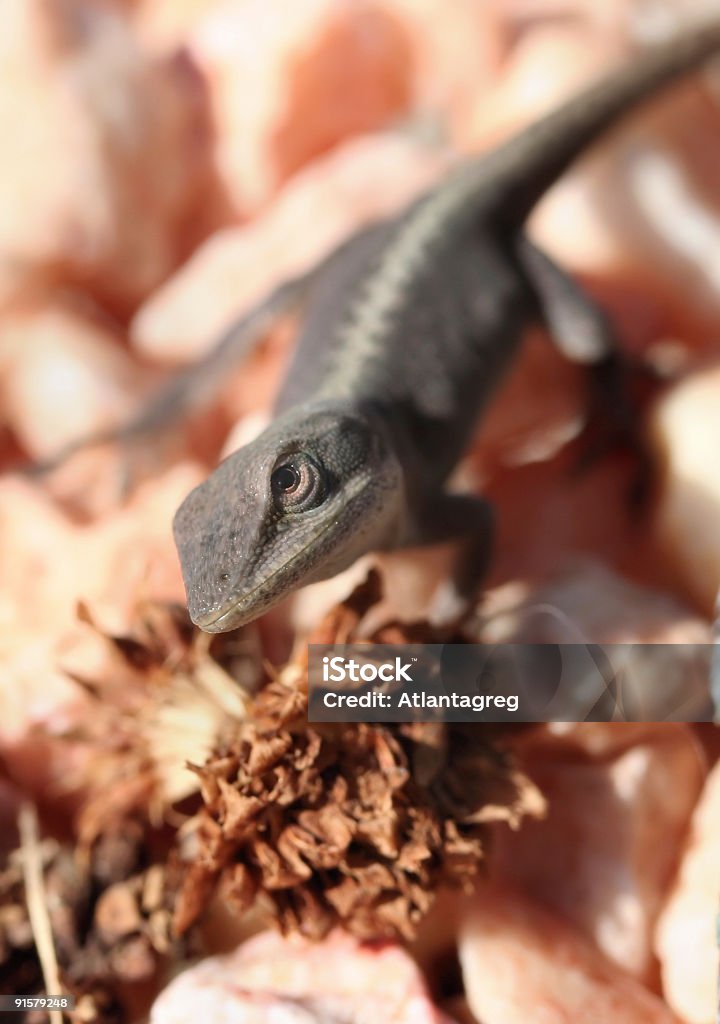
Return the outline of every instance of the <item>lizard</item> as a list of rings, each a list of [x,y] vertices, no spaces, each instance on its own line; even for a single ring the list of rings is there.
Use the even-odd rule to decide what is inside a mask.
[[[540,320],[564,355],[586,365],[597,403],[620,422],[627,413],[623,388],[623,360],[607,318],[562,269],[528,239],[522,228],[536,203],[574,160],[630,109],[720,51],[720,20],[691,29],[589,87],[490,152],[464,161],[399,215],[361,230],[312,272],[282,286],[238,325],[241,332],[267,310],[305,304],[302,328],[268,427],[254,440],[228,456],[180,505],[172,522],[192,621],[206,632],[225,632],[250,622],[301,586],[332,577],[366,553],[456,540],[457,562],[439,603],[442,618],[461,614],[476,596],[492,551],[493,514],[484,497],[450,492],[447,480],[466,450],[481,415],[518,350],[526,325]]]
[[[465,160],[401,213],[360,230],[312,270],[284,283],[237,321],[203,363],[179,378],[155,409],[128,426],[127,435],[187,410],[281,313],[303,307],[302,327],[267,429],[228,457],[181,503],[172,523],[192,621],[208,633],[226,632],[250,622],[302,586],[331,577],[367,553],[457,540],[457,563],[440,599],[441,617],[460,615],[476,597],[492,551],[493,514],[483,496],[450,492],[447,480],[466,450],[482,414],[518,350],[526,326],[540,321],[563,354],[586,367],[596,407],[619,425],[629,415],[623,384],[624,362],[609,321],[573,279],[527,238],[523,227],[535,204],[575,160],[630,110],[720,51],[720,19],[690,29],[596,82],[491,151]]]

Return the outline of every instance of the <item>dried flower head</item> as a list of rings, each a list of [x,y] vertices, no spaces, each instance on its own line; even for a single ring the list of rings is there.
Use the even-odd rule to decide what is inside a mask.
[[[80,841],[87,844],[114,827],[117,821],[136,817],[159,829],[177,803],[197,793],[198,781],[187,768],[187,760],[203,760],[246,715],[248,692],[262,671],[258,652],[230,637],[213,640],[193,629],[184,609],[171,605],[142,602],[138,606],[131,634],[115,636],[102,629],[84,605],[79,615],[104,646],[104,663],[101,678],[93,679],[73,671],[72,676],[84,688],[90,703],[82,721],[65,737],[78,743],[85,754],[63,784],[82,793],[78,829]]]
[[[476,727],[427,725],[313,724],[307,722],[307,665],[303,653],[258,695],[249,718],[240,725],[236,737],[198,770],[205,808],[183,829],[179,868],[182,879],[175,911],[175,928],[181,933],[202,913],[215,887],[241,913],[257,903],[275,918],[282,930],[320,938],[338,923],[361,937],[411,936],[442,884],[471,886],[483,863],[488,823],[503,821],[516,828],[523,815],[542,812],[542,798],[497,744],[497,730]],[[333,611],[311,642],[352,638],[354,630],[379,596],[377,579],[373,576],[342,605]],[[380,631],[372,638],[381,643],[409,632],[396,625]],[[426,640],[432,639],[429,627],[423,626]]]

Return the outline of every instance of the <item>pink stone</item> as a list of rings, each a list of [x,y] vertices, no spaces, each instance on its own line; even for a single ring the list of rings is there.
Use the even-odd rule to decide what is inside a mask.
[[[576,925],[610,959],[643,981],[653,975],[653,930],[668,889],[702,783],[704,766],[688,726],[671,724],[639,725],[615,723],[580,725],[530,737],[520,747],[523,766],[548,801],[547,818],[525,824],[519,833],[498,832],[492,856],[493,875],[519,888]]]
[[[5,84],[0,102],[0,130],[5,140],[0,197],[0,303],[38,284],[68,284],[87,289],[124,312],[167,275],[179,259],[184,227],[204,188],[203,202],[208,203],[203,146],[198,146],[201,112],[199,82],[184,60],[154,60],[142,53],[118,7],[84,0],[7,0],[3,7],[3,32],[0,41],[0,76]]]
[[[263,933],[245,943],[228,956],[209,958],[179,975],[157,999],[150,1013],[151,1024],[182,1024],[200,1019],[212,1020],[214,1024],[299,1024],[314,1020],[339,1020],[352,1024],[453,1024],[431,1003],[421,976],[414,962],[402,948],[388,943],[362,944],[338,931],[321,942],[285,939],[274,933]]]
[[[716,928],[718,909],[720,858],[720,765],[716,765],[707,780],[692,820],[692,825],[674,884],[659,921],[656,936],[656,950],[660,960],[664,992],[668,1002],[683,1020],[693,1024],[708,1024],[715,1019],[717,1005],[718,959]]]
[[[720,500],[720,474],[718,467],[716,439],[720,428],[720,371],[714,366],[685,378],[662,397],[653,413],[652,430],[659,459],[661,485],[655,520],[656,533],[669,562],[686,592],[711,616],[720,584],[720,537],[716,529]]]
[[[603,957],[591,944],[563,920],[522,896],[506,891],[487,888],[478,893],[467,910],[459,941],[459,952],[468,1003],[475,1018],[485,1024],[526,1024],[530,1020],[545,1024],[606,1024],[676,1024],[676,1018],[660,999]]]
[[[331,0],[305,0],[301,3],[274,4],[261,0],[225,0],[198,22],[186,40],[189,52],[206,79],[216,133],[216,159],[220,177],[237,212],[244,214],[259,207],[271,197],[281,182],[315,156],[331,148],[346,137],[383,126],[406,110],[410,94],[410,49],[401,25],[372,0],[339,4]]]
[[[121,341],[106,323],[57,300],[37,303],[18,311],[10,312],[0,320],[0,357],[3,404],[8,423],[30,458],[41,459],[53,455],[66,444],[123,421],[136,404],[140,377]]]

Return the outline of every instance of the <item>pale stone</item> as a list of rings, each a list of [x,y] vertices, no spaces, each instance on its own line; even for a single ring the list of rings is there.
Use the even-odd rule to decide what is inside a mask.
[[[449,114],[453,122],[464,117],[500,72],[509,44],[510,26],[506,11],[501,4],[463,0],[454,0],[450,5],[444,0],[382,0],[382,6],[398,19],[407,32],[413,54],[415,104],[430,115]]]
[[[509,583],[486,594],[482,608],[482,639],[487,642],[605,643],[706,644],[711,641],[710,625],[673,593],[640,585],[589,559],[575,562],[543,583],[534,586]]]
[[[134,0],[131,9],[134,25],[143,44],[147,47],[159,50],[170,50],[184,45],[186,40],[201,19],[209,15],[218,4],[218,0]]]
[[[184,60],[154,61],[143,54],[119,10],[111,4],[71,0],[5,0],[0,48],[0,72],[4,85],[0,99],[0,130],[5,140],[0,195],[0,303],[41,283],[71,285],[91,290],[100,298],[126,312],[178,263],[185,222],[201,198],[208,203],[204,148],[197,145],[201,112],[199,83]]]
[[[459,951],[468,1004],[475,1018],[486,1024],[524,1024],[528,1021],[541,1021],[545,1024],[594,1024],[598,1022],[620,1024],[676,1024],[676,1018],[660,999],[603,957],[594,947],[563,920],[523,897],[511,892],[484,887],[473,899],[460,930]]]
[[[679,1016],[690,1024],[711,1024],[716,1020],[718,972],[719,968],[716,929],[720,889],[720,765],[716,765],[708,778],[694,814],[687,844],[681,860],[676,880],[659,921],[656,936],[656,949],[661,965],[664,992],[667,1000]]]
[[[39,460],[52,455],[66,444],[123,421],[136,404],[139,375],[121,341],[107,325],[80,310],[55,300],[36,304],[22,310],[10,312],[0,319],[0,382],[4,411],[8,423],[29,456]]]
[[[311,1019],[341,1020],[350,1024],[453,1024],[431,1003],[418,968],[403,949],[390,943],[363,944],[337,930],[321,942],[285,939],[271,932],[258,935],[227,956],[209,958],[180,974],[158,997],[150,1012],[150,1024],[182,1024],[206,1018],[217,1024],[301,1024]]]
[[[189,52],[206,79],[216,134],[216,158],[220,177],[237,212],[246,213],[264,204],[290,174],[346,137],[383,126],[406,109],[410,96],[410,50],[402,25],[370,0],[340,5],[331,0],[305,0],[301,3],[269,4],[264,0],[225,0],[198,22],[186,41]]]
[[[522,765],[548,801],[547,818],[524,825],[520,833],[497,833],[492,853],[492,872],[574,923],[609,958],[638,979],[650,981],[653,976],[653,934],[703,781],[704,763],[690,728],[683,724],[580,724],[533,735],[518,745]]]
[[[653,418],[652,428],[662,475],[656,521],[657,532],[671,565],[688,594],[711,616],[720,583],[720,480],[717,441],[720,429],[720,370],[712,368],[691,376],[672,389],[660,402]]]

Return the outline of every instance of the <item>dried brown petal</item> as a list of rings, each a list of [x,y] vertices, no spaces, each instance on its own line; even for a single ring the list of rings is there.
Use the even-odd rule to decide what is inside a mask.
[[[108,888],[99,898],[95,910],[95,922],[100,940],[108,945],[127,935],[140,930],[142,926],[142,915],[135,896],[124,883],[116,883]]]

